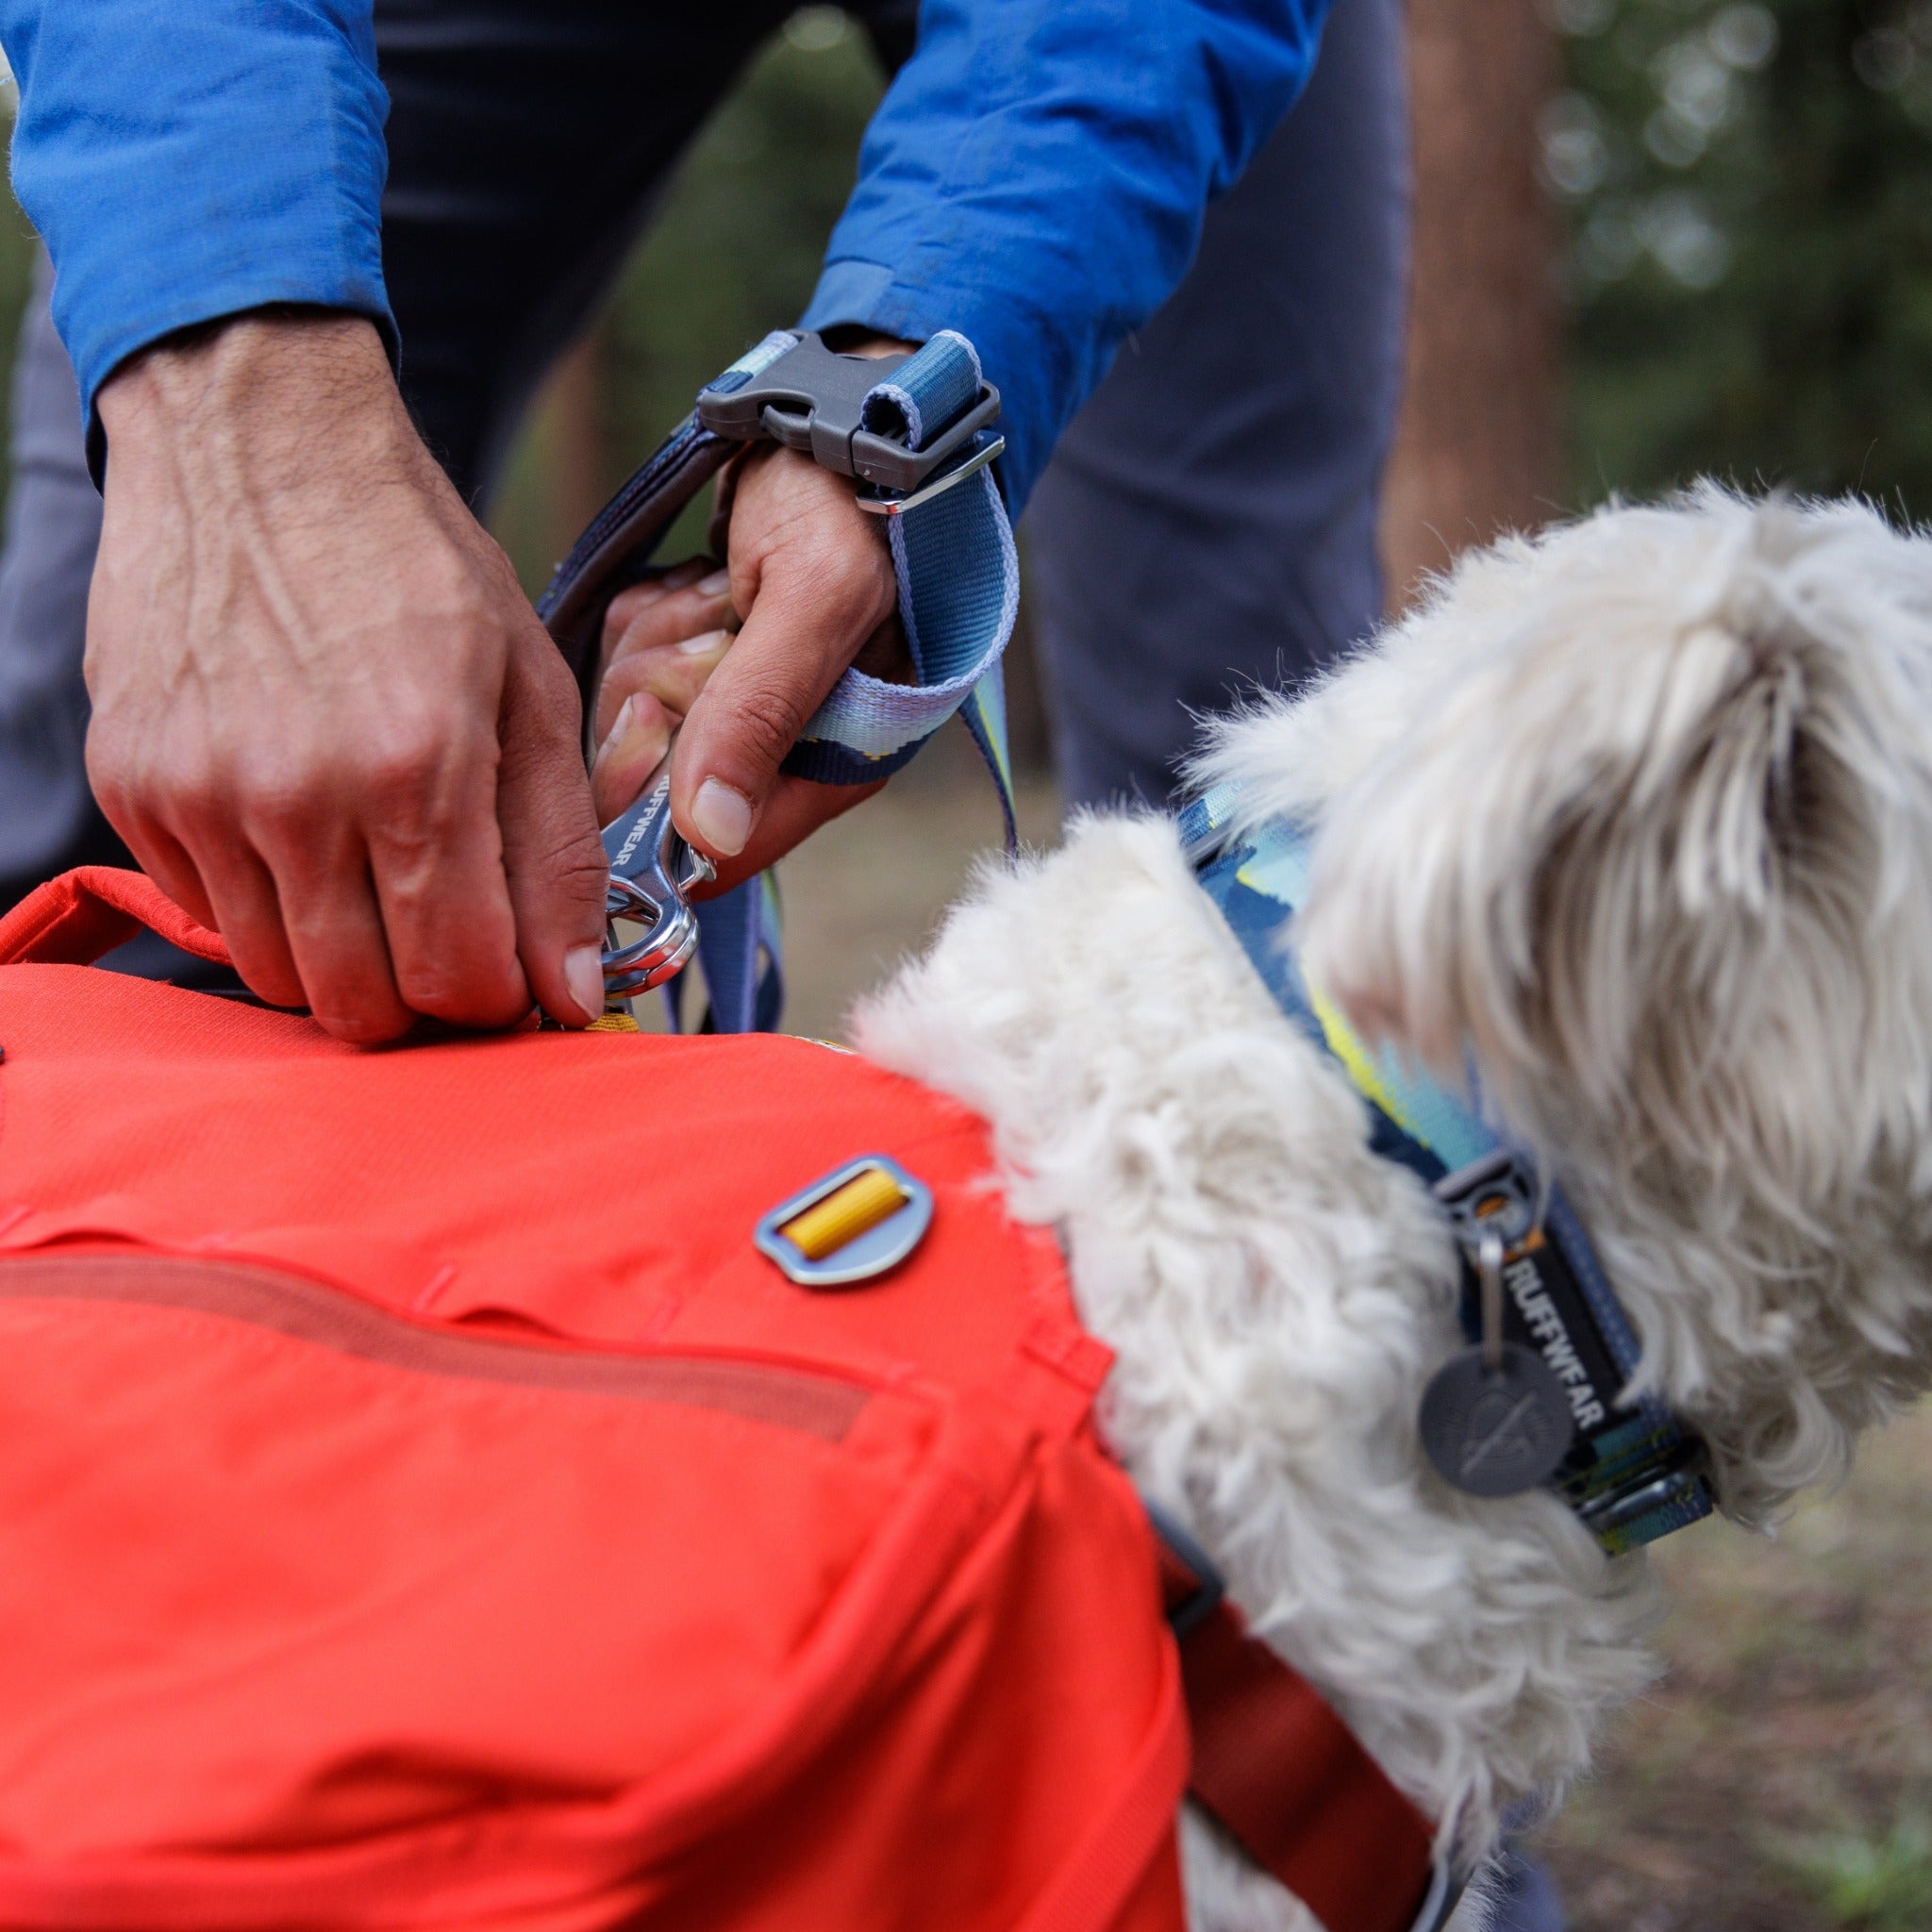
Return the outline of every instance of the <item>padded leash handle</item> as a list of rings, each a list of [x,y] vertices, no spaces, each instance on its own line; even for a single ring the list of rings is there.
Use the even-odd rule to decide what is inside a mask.
[[[704,427],[694,414],[687,418],[592,520],[556,572],[536,610],[575,675],[588,702],[599,655],[597,648],[607,609],[618,591],[639,579],[672,523],[725,463],[736,445]]]
[[[92,964],[146,928],[193,956],[222,965],[233,964],[225,939],[195,922],[143,874],[118,868],[89,866],[71,871],[41,886],[0,919],[0,964]]]
[[[861,506],[881,513],[897,579],[900,615],[918,681],[901,686],[847,668],[808,723],[782,766],[788,774],[831,784],[867,783],[897,772],[955,712],[963,717],[999,789],[1010,846],[1015,840],[1000,662],[1018,611],[1018,565],[1010,527],[989,465],[1002,444],[988,425],[999,406],[969,342],[947,330],[909,356],[875,359],[833,355],[812,335],[776,330],[699,391],[696,408],[597,514],[558,570],[536,609],[591,698],[604,616],[616,593],[641,577],[671,525],[739,446],[766,437],[801,450],[859,485]]]

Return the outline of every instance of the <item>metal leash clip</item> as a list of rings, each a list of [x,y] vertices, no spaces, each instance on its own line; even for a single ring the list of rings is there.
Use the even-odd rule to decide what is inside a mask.
[[[673,824],[668,774],[603,830],[602,837],[610,870],[606,900],[607,938],[602,958],[607,1000],[619,1003],[674,977],[691,958],[698,943],[698,922],[687,897],[693,889],[716,877],[711,860],[691,847]],[[639,939],[620,945],[614,927],[617,920],[634,921],[646,928]]]

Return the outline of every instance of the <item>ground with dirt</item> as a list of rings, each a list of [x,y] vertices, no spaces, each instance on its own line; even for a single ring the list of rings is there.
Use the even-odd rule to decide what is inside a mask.
[[[1837,1496],[1805,1504],[1774,1541],[1713,1523],[1681,1533],[1654,1553],[1674,1606],[1659,1639],[1669,1672],[1649,1698],[1617,1724],[1601,1767],[1542,1840],[1580,1932],[1820,1932],[1841,1927],[1919,1932],[1932,1926],[1932,1409],[1924,1409],[1870,1439],[1854,1477]]]
[[[1536,1843],[1559,1878],[1577,1932],[1932,1932],[1932,1408],[1874,1438],[1852,1482],[1836,1497],[1807,1504],[1774,1541],[1712,1522],[1680,1534],[1655,1552],[1673,1603],[1658,1642],[1669,1670],[1650,1697],[1616,1724],[1598,1771]],[[815,839],[782,868],[791,986],[790,1030],[837,1038],[848,1001],[919,941],[999,832],[998,806],[963,758],[938,747],[883,795]],[[1022,787],[1022,834],[1040,843],[1056,836],[1058,808],[1050,785]]]

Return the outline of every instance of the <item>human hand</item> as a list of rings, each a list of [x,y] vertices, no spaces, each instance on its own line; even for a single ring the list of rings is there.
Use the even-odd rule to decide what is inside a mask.
[[[607,615],[592,723],[592,793],[599,821],[612,821],[654,781],[700,694],[735,643],[741,625],[730,590],[730,572],[708,558],[698,557],[629,587],[613,599]],[[693,892],[694,899],[713,896],[747,875],[803,840],[810,831],[879,791],[885,781],[857,786],[829,786],[779,774],[757,845],[746,855],[722,865],[720,880]],[[895,666],[874,647],[860,657],[875,675],[890,675]]]
[[[878,791],[885,781],[840,787],[785,775],[775,768],[848,660],[888,681],[910,676],[910,663],[895,616],[896,592],[889,557],[842,481],[793,452],[755,451],[739,476],[731,509],[733,569],[696,558],[625,589],[608,609],[591,724],[593,793],[599,820],[610,821],[641,792],[669,755],[672,760],[674,818],[687,838],[716,859],[719,879],[692,896],[709,897],[762,869],[824,824]],[[686,722],[702,709],[725,741],[725,770],[749,773],[736,784],[689,758]],[[761,640],[766,660],[741,679],[748,713],[723,714],[713,694],[724,670],[736,671],[747,640]],[[703,823],[718,801],[705,787],[719,782],[744,799],[762,784],[762,808],[713,824]],[[882,595],[866,572],[874,547],[883,565],[885,618],[875,618]],[[756,618],[762,591],[768,621],[761,630],[738,614],[742,607]],[[778,570],[761,568],[773,549],[782,553]],[[817,477],[843,491],[825,491]]]
[[[643,793],[661,770],[676,732],[741,626],[730,598],[728,572],[710,558],[699,556],[621,591],[607,610],[591,723],[592,798],[599,823],[610,823]]]
[[[260,314],[142,354],[108,380],[98,402],[110,444],[102,540],[90,602],[87,673],[93,707],[87,762],[101,805],[152,876],[189,912],[225,934],[242,979],[272,1004],[307,1007],[338,1038],[370,1043],[401,1035],[420,1014],[472,1027],[511,1024],[536,1004],[577,1025],[600,1013],[605,863],[581,758],[575,686],[497,547],[480,528],[410,425],[373,325],[355,317]]]
[[[760,443],[741,458],[730,507],[728,582],[702,594],[688,576],[656,579],[622,592],[609,608],[604,634],[605,675],[592,729],[616,810],[618,767],[641,781],[639,760],[680,722],[671,755],[672,811],[680,831],[719,865],[719,891],[769,864],[823,824],[879,790],[879,783],[834,787],[782,775],[779,765],[833,684],[850,664],[889,681],[909,681],[911,663],[896,618],[896,590],[889,551],[878,520],[857,508],[852,485],[796,452]],[[640,734],[621,761],[607,745],[625,696],[637,698],[626,727]],[[679,641],[708,635],[711,641],[683,667],[667,654]],[[884,352],[903,345],[874,339],[858,352]]]

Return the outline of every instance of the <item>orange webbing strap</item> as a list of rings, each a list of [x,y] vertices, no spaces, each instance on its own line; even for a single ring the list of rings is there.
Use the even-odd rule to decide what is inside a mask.
[[[40,887],[0,919],[0,963],[91,964],[146,927],[195,957],[223,964],[231,963],[225,940],[196,923],[142,873],[92,865],[73,870]]]
[[[1425,1821],[1315,1690],[1272,1649],[1248,1635],[1237,1610],[1223,1599],[1178,1639],[1184,1690],[1193,1740],[1189,1790],[1260,1866],[1294,1893],[1331,1932],[1410,1932],[1428,1896],[1433,1875],[1432,1835]],[[1200,1583],[1161,1540],[1162,1576],[1170,1605],[1184,1602]]]

